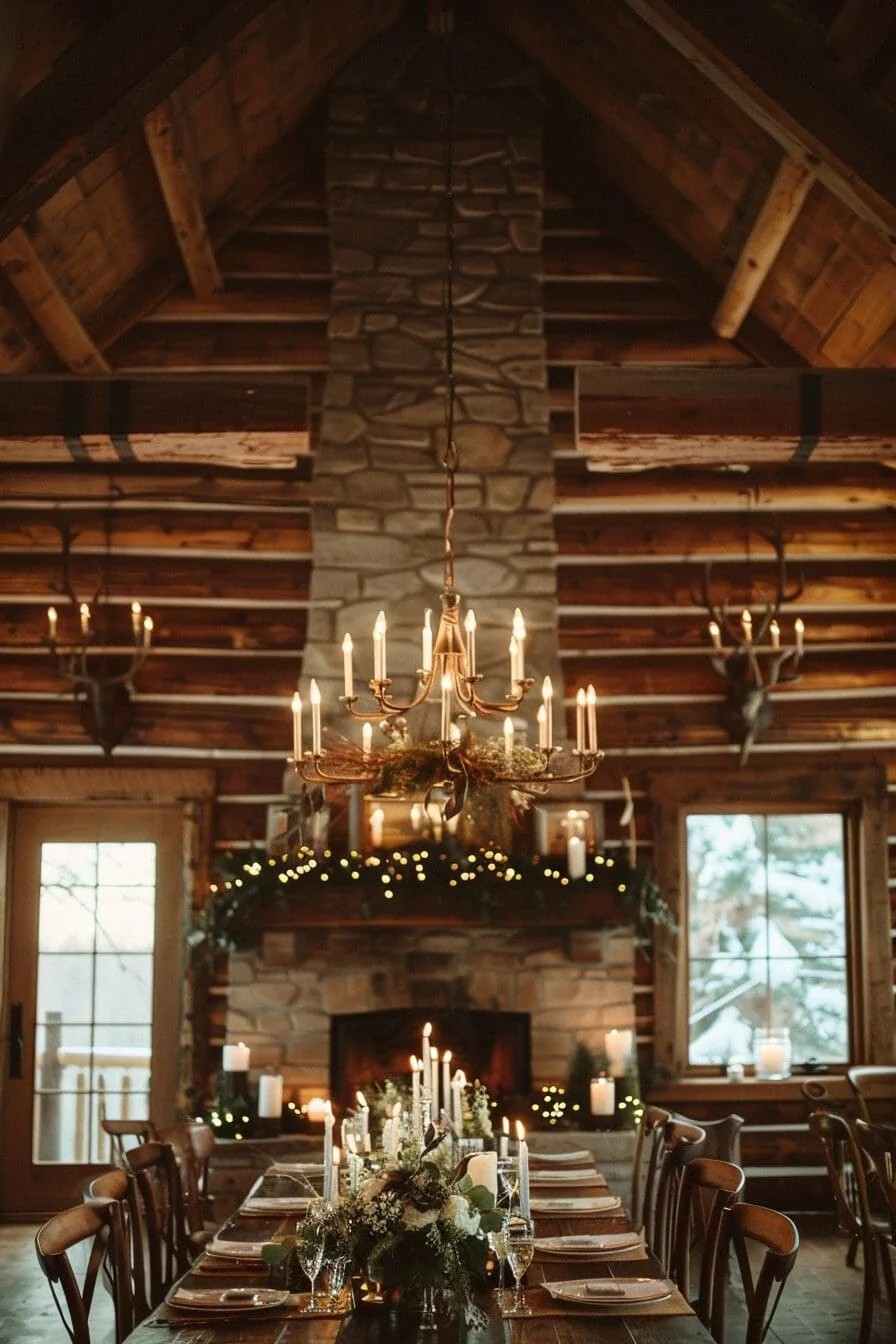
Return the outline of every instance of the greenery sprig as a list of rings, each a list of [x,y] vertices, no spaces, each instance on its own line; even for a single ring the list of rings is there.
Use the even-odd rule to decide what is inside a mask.
[[[589,854],[584,876],[570,879],[561,855],[509,854],[496,847],[435,846],[427,842],[405,849],[364,854],[354,850],[341,854],[328,849],[318,853],[307,847],[275,857],[259,850],[225,855],[219,879],[211,886],[205,906],[195,911],[189,944],[210,954],[252,946],[258,937],[258,912],[301,908],[302,902],[319,902],[337,887],[357,893],[359,916],[369,918],[389,913],[407,914],[407,904],[424,892],[438,906],[486,923],[494,918],[512,892],[515,907],[529,913],[545,913],[586,893],[614,896],[613,918],[596,914],[592,927],[632,924],[645,937],[655,925],[675,929],[674,917],[647,868],[631,868],[623,858],[607,853]]]

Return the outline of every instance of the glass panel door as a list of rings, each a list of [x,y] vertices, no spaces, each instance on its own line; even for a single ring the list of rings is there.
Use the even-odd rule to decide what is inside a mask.
[[[18,1076],[7,1079],[4,1096],[3,1212],[44,1213],[77,1201],[85,1178],[109,1165],[109,1142],[100,1125],[101,1117],[151,1119],[161,1125],[174,1119],[181,987],[181,822],[179,809],[171,807],[58,808],[23,807],[15,814],[9,968],[10,1001],[23,1028]]]

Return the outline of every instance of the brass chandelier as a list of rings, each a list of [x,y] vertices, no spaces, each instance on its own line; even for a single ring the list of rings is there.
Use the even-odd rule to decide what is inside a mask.
[[[483,678],[477,669],[476,614],[468,607],[461,623],[462,598],[455,586],[455,560],[452,531],[456,510],[455,482],[460,463],[455,439],[454,294],[455,258],[453,157],[454,109],[449,36],[447,40],[445,191],[445,408],[443,582],[437,626],[433,631],[432,610],[426,610],[421,633],[421,663],[416,672],[416,691],[400,701],[394,697],[387,659],[387,618],[380,610],[373,628],[373,675],[367,683],[375,708],[363,709],[355,689],[353,638],[347,632],[342,643],[344,692],[339,699],[350,719],[362,723],[360,746],[343,739],[324,749],[322,734],[322,696],[314,679],[309,685],[310,751],[303,744],[303,719],[306,707],[298,689],[292,700],[294,750],[289,762],[300,777],[310,784],[360,782],[386,793],[405,797],[422,792],[441,799],[446,820],[461,813],[469,787],[507,786],[519,796],[545,794],[554,784],[570,784],[590,776],[602,758],[597,739],[597,699],[594,686],[579,689],[576,696],[576,740],[571,752],[563,750],[555,741],[551,678],[542,679],[536,748],[521,740],[513,719],[536,680],[526,672],[526,624],[519,607],[513,613],[509,653],[509,686],[505,694],[488,699],[480,688]],[[438,703],[440,726],[438,739],[413,741],[408,731],[407,715]],[[471,730],[474,719],[504,719],[501,733],[480,737]],[[384,749],[373,748],[373,725],[377,723],[390,741]]]

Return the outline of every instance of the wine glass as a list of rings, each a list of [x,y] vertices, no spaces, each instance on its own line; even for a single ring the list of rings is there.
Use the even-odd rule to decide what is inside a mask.
[[[523,1278],[531,1263],[534,1253],[534,1227],[532,1219],[519,1214],[514,1214],[507,1221],[504,1233],[507,1261],[514,1276],[516,1288],[512,1309],[514,1314],[527,1315],[532,1313],[526,1302],[523,1286]]]
[[[319,1307],[316,1295],[316,1280],[321,1268],[323,1258],[325,1241],[325,1226],[323,1221],[307,1218],[297,1227],[297,1254],[301,1267],[310,1280],[310,1297],[305,1311],[314,1311]]]
[[[510,1209],[518,1189],[518,1162],[515,1156],[500,1157],[497,1164],[498,1182],[498,1196],[497,1203]]]
[[[488,1244],[498,1263],[499,1277],[497,1292],[498,1305],[503,1308],[505,1301],[505,1264],[507,1259],[506,1236],[507,1216],[505,1215],[500,1227],[487,1233]]]

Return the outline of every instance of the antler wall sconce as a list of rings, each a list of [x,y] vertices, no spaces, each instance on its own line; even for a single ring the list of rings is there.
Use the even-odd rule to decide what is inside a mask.
[[[780,532],[763,537],[772,547],[776,560],[774,596],[770,597],[759,584],[748,578],[735,605],[730,591],[717,603],[711,596],[711,562],[705,566],[701,598],[710,616],[709,630],[713,668],[728,684],[719,719],[731,740],[740,744],[740,765],[745,763],[754,744],[759,741],[772,720],[773,714],[770,693],[776,686],[797,681],[804,648],[805,626],[799,617],[793,623],[793,644],[782,644],[782,634],[778,619],[783,603],[795,601],[804,590],[801,580],[788,590],[784,544]]]
[[[82,600],[77,593],[71,571],[71,550],[76,536],[67,525],[62,525],[62,584],[53,588],[67,598],[78,622],[75,637],[66,641],[60,638],[60,615],[56,605],[48,607],[47,645],[55,660],[58,675],[69,684],[79,709],[79,718],[86,731],[108,756],[122,742],[130,726],[132,717],[131,700],[134,679],[150,651],[153,627],[152,617],[144,615],[140,603],[135,601],[130,604],[130,630],[127,645],[110,643],[107,627],[112,608],[108,599],[105,574],[89,602]]]

